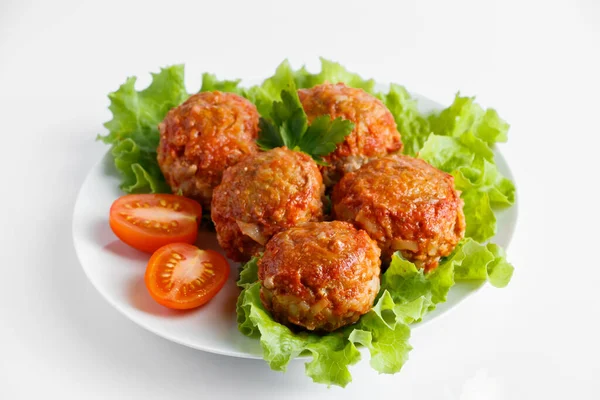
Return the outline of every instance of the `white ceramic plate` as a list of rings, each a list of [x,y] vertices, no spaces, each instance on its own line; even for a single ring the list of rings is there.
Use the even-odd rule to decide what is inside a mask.
[[[76,202],[73,219],[73,240],[78,257],[89,280],[109,303],[131,320],[148,330],[167,339],[199,350],[236,357],[262,358],[262,351],[258,341],[246,337],[237,331],[235,305],[239,291],[235,284],[239,264],[231,262],[232,273],[226,285],[211,302],[201,308],[184,312],[170,310],[159,305],[152,300],[145,287],[143,278],[149,255],[131,248],[119,241],[112,232],[108,223],[109,210],[113,200],[124,194],[118,189],[120,180],[108,153],[88,174],[82,186]],[[481,284],[458,283],[451,291],[446,303],[440,305],[419,324],[413,325],[414,328],[441,315],[480,288]],[[494,241],[506,248],[514,231],[517,215],[516,205],[498,215],[498,233]],[[214,233],[200,232],[197,243],[199,247],[213,249],[223,253],[219,247]],[[424,114],[443,107],[422,96],[414,94],[419,103],[419,108]],[[511,173],[501,154],[496,150],[496,160],[501,173],[512,179]]]

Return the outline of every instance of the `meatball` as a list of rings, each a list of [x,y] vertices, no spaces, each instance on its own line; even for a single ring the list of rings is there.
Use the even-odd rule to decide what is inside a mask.
[[[224,93],[215,91],[195,94],[182,104],[170,110],[164,120],[159,124],[160,142],[158,149],[158,162],[161,170],[173,192],[192,198],[200,202],[205,209],[209,209],[213,190],[221,181],[223,172],[226,168],[235,164],[247,155],[257,152],[256,140],[258,132],[259,115],[256,108],[251,102],[233,93]]]
[[[346,173],[356,170],[363,164],[374,158],[396,152],[402,149],[401,137],[392,114],[381,101],[363,90],[345,86],[342,82],[337,84],[322,84],[309,89],[302,89],[297,92],[310,124],[317,117],[328,114],[334,119],[339,117],[354,122],[354,129],[345,139],[342,143],[338,144],[336,150],[323,159],[331,165],[321,167],[325,183],[328,187],[334,184]]]
[[[337,219],[353,222],[356,227],[366,230],[372,238],[376,240],[382,250],[383,263],[388,263],[393,253],[399,250],[403,257],[428,271],[437,267],[439,259],[450,254],[464,234],[465,228],[464,214],[462,210],[463,202],[454,187],[454,180],[452,176],[435,168],[423,160],[401,155],[393,155],[372,161],[355,172],[347,174],[334,188],[332,195],[333,213]]]
[[[215,226],[218,242],[230,258],[236,261],[247,261],[252,256],[263,250],[269,238],[276,233],[304,222],[321,220],[323,216],[323,209],[322,197],[324,193],[322,178],[316,163],[310,156],[283,147],[251,155],[225,171],[221,184],[215,188],[212,203],[211,215]]]
[[[283,324],[301,326],[309,330],[330,331],[355,322],[372,307],[380,286],[380,250],[375,241],[371,239],[365,231],[356,229],[349,223],[339,221],[307,223],[276,234],[268,243],[264,254],[258,263],[258,275],[261,286],[260,296],[263,304],[272,314],[275,320]]]

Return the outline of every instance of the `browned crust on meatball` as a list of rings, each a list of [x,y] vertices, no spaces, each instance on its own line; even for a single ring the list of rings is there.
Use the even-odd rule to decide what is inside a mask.
[[[256,140],[258,133],[259,114],[254,104],[236,94],[214,91],[195,94],[179,106],[171,109],[159,127],[160,133],[160,143],[158,149],[158,163],[165,178],[174,193],[181,192],[185,196],[199,201],[206,210],[210,208],[213,189],[221,182],[223,172],[226,168],[235,164],[247,155],[257,152]]]
[[[332,195],[333,213],[337,219],[353,222],[356,227],[364,229],[377,241],[382,250],[383,262],[388,264],[393,253],[399,249],[404,258],[414,262],[420,267],[431,270],[437,266],[440,258],[449,255],[464,236],[465,223],[460,193],[454,189],[454,180],[451,175],[439,170],[422,160],[402,155],[395,155],[372,161],[355,172],[347,174],[334,188]]]
[[[260,294],[262,303],[272,314],[275,320],[283,324],[301,326],[309,330],[330,331],[355,322],[372,307],[380,285],[380,250],[375,241],[371,239],[365,231],[356,229],[349,223],[339,221],[308,223],[276,234],[268,243],[264,254],[258,263],[258,275],[261,286]]]
[[[299,98],[308,117],[309,123],[319,116],[327,114],[334,119],[339,117],[352,121],[355,125],[354,129],[345,139],[342,143],[338,144],[336,150],[323,159],[331,165],[321,167],[326,185],[333,185],[347,172],[353,171],[372,159],[396,152],[402,149],[401,137],[392,114],[381,101],[363,90],[345,86],[343,83],[333,84],[326,83],[309,89],[302,89],[298,91]]]
[[[219,243],[230,258],[236,261],[247,261],[252,256],[263,250],[268,239],[276,233],[301,223],[322,220],[322,199],[324,188],[321,175],[314,160],[306,154],[282,148],[278,148],[263,152],[257,153],[247,157],[237,164],[225,171],[221,184],[215,188],[212,203],[211,215],[215,226]]]

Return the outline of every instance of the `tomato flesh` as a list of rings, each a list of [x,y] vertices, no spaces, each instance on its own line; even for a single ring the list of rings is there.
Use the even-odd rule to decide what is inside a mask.
[[[145,284],[152,298],[160,304],[173,309],[190,309],[203,305],[212,299],[221,289],[227,281],[230,271],[229,264],[223,256],[213,250],[202,250],[192,245],[184,243],[173,243],[160,248],[152,256],[148,264],[145,275]]]
[[[111,228],[117,237],[128,245],[145,252],[152,253],[161,247],[170,243],[182,242],[187,243],[194,243],[197,237],[198,223],[201,217],[202,209],[199,203],[181,196],[164,194],[137,194],[120,197],[111,205],[109,221]]]

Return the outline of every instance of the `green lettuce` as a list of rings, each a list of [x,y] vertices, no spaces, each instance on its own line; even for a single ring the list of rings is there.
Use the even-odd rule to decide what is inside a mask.
[[[218,80],[214,74],[204,73],[202,76],[202,83],[201,87],[200,92],[211,91],[233,92],[238,94],[242,93],[242,89],[238,87],[241,80]]]
[[[513,183],[499,172],[494,161],[494,154],[486,142],[475,136],[471,131],[467,131],[456,137],[431,134],[427,139],[419,151],[418,156],[436,167],[453,175],[455,179],[455,187],[462,192],[461,197],[464,202],[464,211],[466,222],[466,236],[482,242],[492,238],[496,232],[496,220],[494,209],[504,208],[515,203],[515,188]]]
[[[115,165],[122,177],[121,189],[127,193],[152,192],[168,192],[169,188],[164,179],[156,159],[156,151],[159,141],[158,125],[170,109],[182,103],[188,96],[184,84],[184,66],[176,65],[167,68],[163,68],[160,72],[152,75],[152,81],[148,88],[141,91],[135,91],[136,77],[130,78],[114,92],[109,94],[110,104],[109,108],[114,117],[104,125],[110,132],[106,135],[97,138],[112,146],[111,152],[114,158]]]
[[[359,75],[349,71],[339,63],[330,61],[321,57],[321,71],[316,74],[311,74],[303,67],[293,73],[297,88],[310,88],[317,85],[325,83],[343,83],[351,87],[362,89],[370,93],[374,93],[375,81],[372,79],[365,80]]]
[[[455,187],[460,190],[464,205],[463,209],[466,222],[466,236],[481,242],[491,239],[496,233],[496,217],[494,211],[514,205],[516,188],[511,180],[502,175],[495,164],[493,151],[490,146],[497,142],[506,141],[509,125],[499,117],[494,109],[485,110],[470,97],[462,97],[457,94],[452,105],[443,110],[428,117],[429,126],[432,133],[427,136],[417,154],[421,158],[438,168],[453,175],[455,180]]]
[[[345,387],[352,380],[349,368],[360,360],[361,356],[355,345],[359,343],[369,348],[373,356],[372,364],[379,372],[386,373],[397,372],[407,358],[407,354],[410,349],[408,342],[409,334],[408,326],[402,322],[398,323],[394,321],[390,324],[385,322],[382,312],[392,309],[390,303],[383,304],[388,297],[380,300],[378,304],[357,323],[356,328],[343,330],[325,335],[305,332],[293,332],[287,327],[275,321],[260,302],[260,283],[256,282],[245,287],[239,297],[237,306],[239,330],[249,337],[259,337],[264,358],[273,370],[284,371],[291,360],[301,355],[310,355],[311,359],[306,365],[306,373],[314,382]]]
[[[242,267],[238,284],[242,289],[237,305],[237,319],[240,332],[247,336],[259,338],[265,359],[273,370],[284,371],[291,359],[305,354],[312,359],[306,363],[306,372],[315,382],[345,387],[351,380],[350,367],[359,361],[361,357],[356,345],[367,347],[371,358],[370,364],[377,372],[390,374],[398,372],[407,360],[410,349],[410,324],[419,321],[438,304],[446,301],[447,294],[456,281],[488,281],[496,287],[502,287],[509,283],[513,269],[498,246],[492,244],[484,245],[470,239],[465,239],[457,247],[452,255],[443,260],[433,272],[427,274],[396,252],[392,258],[389,268],[382,274],[380,291],[372,309],[355,324],[331,333],[321,335],[304,331],[295,333],[287,327],[275,321],[260,300],[260,284],[257,280],[258,258],[254,258]]]
[[[465,240],[457,250],[463,254],[463,261],[454,270],[456,281],[479,280],[487,280],[494,286],[500,288],[504,287],[509,283],[513,273],[514,267],[506,261],[506,256],[504,250],[496,244],[490,243],[483,245],[471,240]]]
[[[281,93],[284,91],[290,91],[295,89],[295,73],[288,61],[284,60],[277,68],[273,76],[266,79],[260,84],[242,90],[241,94],[257,106],[259,114],[263,117],[270,117],[272,114],[272,110],[274,103],[281,101]]]
[[[490,145],[499,142],[505,142],[507,139],[507,133],[509,128],[509,124],[502,120],[494,109],[490,109],[484,110],[480,105],[476,103],[474,97],[462,97],[458,93],[452,105],[441,112],[431,115],[429,119],[432,131],[437,134],[458,137],[467,132],[471,132],[475,136]]]
[[[347,366],[354,364],[360,360],[360,354],[353,344],[344,339],[344,334],[339,334],[322,336],[306,332],[294,333],[289,328],[274,321],[260,300],[260,285],[257,281],[257,266],[258,258],[255,257],[243,266],[237,285],[243,289],[238,299],[237,306],[237,318],[239,331],[249,337],[260,338],[264,358],[273,370],[284,371],[291,360],[302,354],[312,354],[313,360],[306,364],[306,373],[316,382],[344,386],[352,380]]]
[[[422,147],[430,133],[429,121],[419,113],[417,103],[410,95],[404,87],[396,84],[391,84],[388,93],[378,93],[377,96],[383,102],[393,115],[398,129],[401,134],[401,139],[404,147],[402,152],[411,156],[415,156]]]

